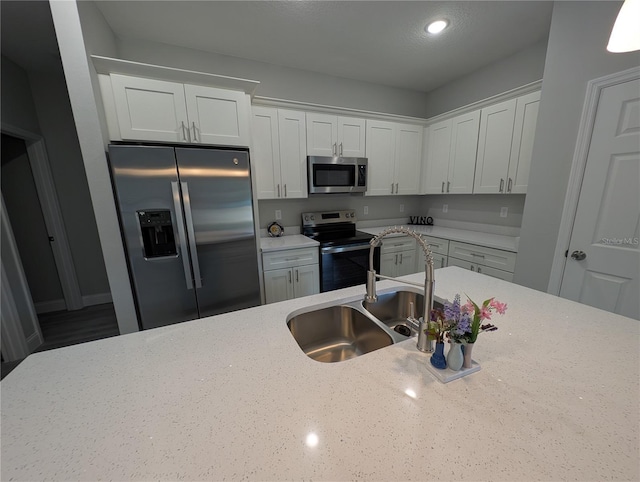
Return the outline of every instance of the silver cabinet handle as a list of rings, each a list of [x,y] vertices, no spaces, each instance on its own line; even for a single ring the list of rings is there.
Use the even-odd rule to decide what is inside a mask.
[[[509,177],[508,182],[507,192],[511,193],[512,189],[512,178],[510,178]]]
[[[333,155],[336,156],[337,154],[337,143],[334,143],[333,146]]]
[[[486,255],[473,252],[470,252],[471,256],[479,257],[481,258],[485,258],[485,256]]]
[[[279,198],[281,197],[280,192],[280,184],[277,184],[277,193],[278,191],[277,197]]]
[[[292,283],[292,277],[291,270],[289,270],[288,273],[288,282],[291,283]]]
[[[300,282],[299,281],[299,273],[298,269],[295,270],[296,276],[296,283]]]
[[[587,257],[586,253],[580,250],[572,251],[571,258],[578,261],[584,260]]]
[[[395,193],[398,194],[399,190],[399,184],[397,183],[394,185],[396,186],[396,190]]]
[[[180,199],[180,194],[178,186],[178,182],[171,182],[171,185],[173,197],[175,215],[181,254],[185,276],[187,289],[189,290],[193,289],[193,285],[190,266],[188,256],[186,237],[184,229],[184,224]]]
[[[395,263],[393,264],[397,265],[398,263],[398,254],[395,254]]]
[[[450,183],[451,182],[447,181],[447,193],[451,192],[450,191]]]
[[[502,194],[504,187],[504,180],[505,179],[501,178],[500,183],[499,192],[501,192]]]
[[[470,270],[473,271],[474,271],[474,267],[475,266],[471,265]]]
[[[403,262],[403,253],[400,253],[400,263],[398,264],[402,264]]]
[[[481,273],[481,268],[479,265],[477,268],[477,272],[480,273]]]
[[[444,257],[441,257],[441,261],[440,265],[441,263],[441,268],[445,267],[444,266]]]
[[[181,121],[181,125],[183,137],[183,139],[186,143],[187,139],[185,129],[184,121]]]
[[[391,183],[391,194],[394,194],[394,183]]]
[[[202,288],[202,283],[197,252],[194,228],[188,186],[188,182],[181,182],[181,186],[183,197],[183,201],[185,209],[185,215],[191,255],[193,271],[195,280],[195,288]]]
[[[441,192],[444,193],[444,188],[445,184],[444,180],[442,183]]]
[[[339,148],[340,156],[344,155],[343,154],[343,144],[341,141]]]
[[[285,183],[284,185],[284,196],[286,199],[287,195],[287,187]]]
[[[194,142],[198,142],[197,136],[197,132],[195,122],[193,122],[192,125],[193,125],[193,129],[194,135],[193,140]]]

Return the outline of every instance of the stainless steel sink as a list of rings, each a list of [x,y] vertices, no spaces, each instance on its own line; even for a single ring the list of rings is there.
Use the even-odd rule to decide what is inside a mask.
[[[343,300],[295,311],[288,316],[287,325],[292,335],[304,353],[312,359],[327,363],[344,361],[405,340],[417,334],[415,330],[404,330],[406,334],[402,334],[402,329],[396,332],[396,327],[404,326],[410,329],[410,325],[405,321],[410,314],[410,303],[414,303],[414,312],[417,319],[423,312],[424,295],[415,289],[395,289],[382,290],[378,295],[378,301],[374,303],[363,302],[361,298]],[[434,301],[434,307],[442,306],[439,301]]]
[[[328,363],[342,361],[394,344],[394,338],[373,320],[354,306],[342,304],[313,310],[298,314],[294,313],[289,317],[287,324],[295,340],[306,355],[315,360]]]

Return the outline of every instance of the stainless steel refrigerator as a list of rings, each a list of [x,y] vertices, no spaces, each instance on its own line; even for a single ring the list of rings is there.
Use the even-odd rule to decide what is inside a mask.
[[[260,290],[248,152],[239,150],[158,146],[109,145],[109,159],[114,189],[141,329],[146,329],[260,305]]]

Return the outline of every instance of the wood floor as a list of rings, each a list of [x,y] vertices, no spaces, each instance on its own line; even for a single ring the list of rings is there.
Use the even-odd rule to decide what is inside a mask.
[[[118,326],[113,303],[89,306],[77,311],[64,311],[40,314],[38,318],[43,336],[45,342],[34,352],[39,352],[119,335]],[[2,363],[1,377],[3,378],[15,368],[21,361]]]

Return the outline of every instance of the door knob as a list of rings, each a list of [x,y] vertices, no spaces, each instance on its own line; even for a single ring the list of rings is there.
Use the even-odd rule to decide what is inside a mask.
[[[580,261],[585,259],[587,255],[586,254],[585,252],[579,250],[575,250],[577,251],[572,252],[571,257],[572,259]]]

